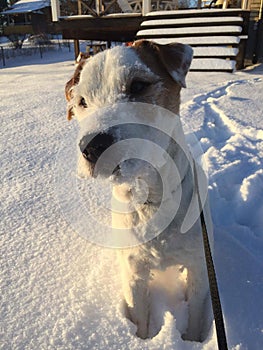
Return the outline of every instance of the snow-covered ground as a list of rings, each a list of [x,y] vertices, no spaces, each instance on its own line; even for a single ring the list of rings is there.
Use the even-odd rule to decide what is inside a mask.
[[[74,150],[76,125],[66,121],[66,106],[63,92],[65,83],[73,73],[72,53],[65,51],[47,53],[42,60],[38,57],[8,62],[9,67],[0,70],[0,83],[1,193],[1,241],[0,348],[4,350],[68,349],[77,350],[89,349],[148,350],[170,349],[187,350],[217,350],[215,331],[213,329],[204,344],[183,341],[175,327],[175,321],[169,312],[164,315],[164,326],[155,338],[147,340],[138,339],[135,335],[136,329],[123,315],[121,288],[114,250],[96,246],[75,233],[64,217],[57,199],[54,179],[61,149],[70,139]],[[188,89],[183,90],[181,114],[186,132],[194,132],[203,147],[209,175],[211,205],[215,229],[215,261],[226,325],[229,348],[233,350],[261,350],[263,345],[263,283],[262,279],[263,229],[263,171],[262,167],[263,151],[263,66],[233,74],[223,73],[190,73],[187,79]]]

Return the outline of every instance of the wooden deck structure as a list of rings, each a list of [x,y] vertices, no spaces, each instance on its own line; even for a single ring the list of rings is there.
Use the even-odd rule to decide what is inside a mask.
[[[75,2],[75,12],[66,16],[60,8],[59,0],[51,0],[53,20],[61,30],[65,39],[83,39],[107,41],[120,41],[125,42],[134,40],[142,22],[146,20],[149,15],[154,15],[156,19],[162,17],[183,18],[194,17],[190,9],[179,9],[179,0],[78,0]],[[205,17],[213,16],[224,17],[225,15],[224,9],[227,8],[229,2],[235,0],[216,0],[223,4],[220,9],[214,8],[209,10],[205,7],[213,0],[196,0],[197,7],[205,11]],[[243,10],[247,11],[249,1],[260,1],[258,0],[239,0],[243,8],[232,8],[233,15],[245,17]]]
[[[179,0],[78,0],[75,15],[66,15],[60,12],[59,0],[51,0],[53,19],[60,28],[65,39],[74,39],[76,44],[79,39],[89,40],[129,42],[137,38],[143,38],[157,40],[164,43],[177,41],[189,44],[194,47],[194,61],[191,69],[198,70],[223,70],[232,71],[236,68],[243,68],[244,64],[246,41],[248,37],[251,11],[250,13],[251,4],[256,1],[260,1],[261,6],[256,14],[255,10],[252,14],[260,16],[263,0],[217,0],[221,8],[207,8],[207,0],[196,0],[199,9],[178,9]],[[235,6],[228,5],[235,2]],[[203,61],[202,65],[196,63]],[[78,45],[74,46],[78,51]]]
[[[133,41],[140,26],[143,20],[143,16],[136,14],[129,14],[121,15],[122,14],[113,16],[109,15],[104,17],[93,17],[85,15],[83,16],[77,16],[65,18],[61,18],[59,25],[62,31],[63,38],[67,39],[88,40],[109,41],[113,41],[126,42]]]

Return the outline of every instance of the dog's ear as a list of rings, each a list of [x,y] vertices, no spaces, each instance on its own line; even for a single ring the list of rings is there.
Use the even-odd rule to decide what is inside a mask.
[[[146,49],[150,49],[154,51],[165,68],[173,79],[175,81],[181,85],[182,87],[186,87],[185,78],[190,66],[193,56],[193,49],[189,45],[185,45],[180,43],[172,43],[164,45],[151,41],[143,40],[139,40],[134,43],[135,48],[136,47],[140,46]]]
[[[72,88],[77,84],[78,84],[80,78],[80,74],[83,68],[85,63],[86,63],[86,59],[82,59],[78,64],[74,73],[73,77],[66,83],[65,90],[65,95],[68,102],[72,99]],[[72,106],[68,106],[67,113],[67,119],[70,120],[72,119],[73,113],[73,108]]]
[[[171,43],[173,44],[161,45],[157,44],[159,51],[159,56],[161,61],[173,79],[177,82],[183,87],[186,87],[185,78],[188,71],[189,70],[193,55],[193,50],[190,46],[178,43]]]
[[[77,64],[83,61],[86,61],[90,56],[91,55],[87,52],[80,52],[77,58],[76,57],[76,62]]]

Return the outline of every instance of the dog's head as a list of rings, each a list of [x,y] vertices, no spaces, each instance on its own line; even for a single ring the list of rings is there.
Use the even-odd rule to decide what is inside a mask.
[[[79,167],[81,173],[88,176],[94,176],[94,167],[98,164],[102,154],[106,155],[103,159],[107,161],[107,150],[118,142],[118,148],[112,148],[111,159],[111,170],[117,175],[120,171],[120,162],[126,162],[126,174],[136,172],[136,178],[148,177],[154,182],[158,181],[158,174],[145,154],[147,153],[158,154],[158,149],[154,153],[149,142],[141,144],[138,140],[131,160],[127,161],[117,154],[122,152],[121,141],[129,139],[145,139],[151,142],[159,141],[159,145],[165,149],[169,147],[170,140],[156,127],[149,127],[149,123],[157,112],[156,105],[178,115],[180,102],[180,89],[185,86],[185,77],[188,71],[192,58],[192,49],[188,46],[180,44],[161,45],[144,40],[135,42],[133,46],[128,47],[120,46],[100,53],[79,63],[73,77],[66,85],[66,97],[68,101],[68,119],[75,118],[79,121],[81,128],[79,147],[81,153]],[[111,175],[107,170],[107,165],[104,164],[105,175]],[[134,147],[127,143],[123,146],[130,149]],[[142,106],[146,105],[150,107],[145,110]],[[152,164],[158,163],[157,157]],[[116,169],[112,164],[116,162]],[[135,104],[140,106],[135,108]],[[151,172],[151,176],[146,175]]]
[[[127,101],[143,102],[158,105],[170,110],[177,114],[179,111],[179,94],[181,87],[186,87],[185,78],[192,60],[192,50],[189,46],[177,43],[165,45],[161,45],[156,43],[144,40],[134,42],[133,46],[128,47],[120,46],[114,48],[100,53],[86,60],[81,60],[75,71],[73,78],[69,80],[66,86],[65,91],[68,102],[68,120],[74,116],[78,119],[85,117],[86,110],[90,108],[99,108],[116,102]]]

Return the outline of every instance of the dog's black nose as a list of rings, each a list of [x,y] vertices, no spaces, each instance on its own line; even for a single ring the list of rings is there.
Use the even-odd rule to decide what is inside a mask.
[[[81,152],[86,159],[90,162],[94,164],[95,164],[103,152],[114,143],[114,139],[112,135],[107,133],[98,133],[100,134],[96,134],[93,138],[91,135],[84,136],[80,141],[79,145]]]

